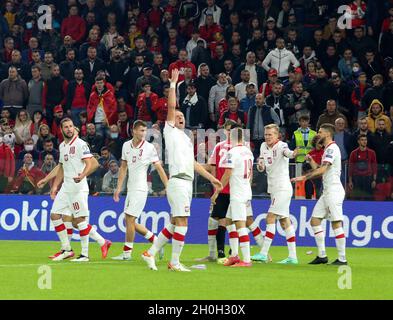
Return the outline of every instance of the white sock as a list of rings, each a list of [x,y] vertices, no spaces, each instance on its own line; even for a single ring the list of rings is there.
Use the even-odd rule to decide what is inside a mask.
[[[209,217],[208,224],[208,242],[209,252],[209,256],[213,258],[216,258],[217,246],[216,236],[217,234],[219,224],[218,220]]]
[[[265,236],[262,248],[260,253],[266,256],[267,256],[271,245],[275,235],[276,226],[275,222],[274,224],[268,224],[267,223]]]
[[[149,242],[154,243],[156,237],[155,236],[152,232],[148,230],[146,234],[145,233],[144,238],[148,240]]]
[[[81,248],[82,248],[81,254],[86,257],[90,256],[89,255],[89,235],[91,228],[86,221],[85,221],[78,223],[78,228],[80,235]]]
[[[226,227],[229,235],[229,243],[231,250],[231,256],[238,256],[239,238],[238,231],[237,233],[235,224],[232,224]]]
[[[73,233],[73,227],[72,222],[64,222],[65,227],[66,226],[68,238],[69,242],[71,242]]]
[[[324,258],[328,255],[326,255],[325,241],[325,234],[322,226],[320,225],[318,226],[314,226],[312,227],[314,234],[315,239],[318,250],[318,257],[323,258]]]
[[[91,227],[90,231],[89,236],[94,240],[101,246],[103,246],[105,243],[105,239],[93,228],[89,225]]]
[[[131,255],[133,248],[133,242],[125,242],[123,248],[123,255],[126,256],[131,256]]]
[[[258,246],[261,248],[263,247],[263,235],[261,230],[258,224],[257,224],[255,220],[248,228],[252,233],[255,240]]]
[[[174,230],[174,232],[172,240],[172,251],[171,264],[174,265],[178,265],[180,262],[180,257],[182,250],[184,246],[185,235],[186,235],[188,227],[186,226],[176,226]]]
[[[71,250],[71,248],[67,233],[67,229],[61,218],[57,220],[52,220],[53,225],[61,243],[62,250],[66,250],[67,251]]]
[[[297,259],[296,250],[296,242],[295,231],[293,225],[290,225],[285,231],[287,243],[289,254],[289,258]]]
[[[346,240],[344,232],[342,227],[338,227],[340,228],[334,229],[336,246],[338,251],[338,257],[339,261],[344,262],[346,262]]]
[[[240,228],[238,231],[239,237],[239,241],[240,249],[242,253],[243,259],[243,261],[248,263],[251,262],[250,255],[250,241],[247,228]]]
[[[170,223],[164,227],[157,237],[157,239],[153,244],[148,251],[149,254],[154,256],[165,244],[169,242],[173,235],[176,226]]]

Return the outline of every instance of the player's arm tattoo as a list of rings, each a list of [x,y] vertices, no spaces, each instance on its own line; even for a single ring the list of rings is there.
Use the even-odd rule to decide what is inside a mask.
[[[310,172],[305,175],[306,180],[307,180],[321,176],[325,173],[331,164],[332,163],[327,162],[323,162],[323,163],[321,166],[314,170]]]

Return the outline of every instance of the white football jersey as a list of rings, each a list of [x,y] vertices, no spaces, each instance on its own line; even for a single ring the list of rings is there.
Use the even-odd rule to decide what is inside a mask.
[[[131,139],[123,144],[122,151],[122,155],[121,159],[127,162],[128,170],[128,176],[127,191],[148,191],[147,176],[147,171],[151,163],[159,162],[159,157],[154,145],[146,141],[142,141],[137,147],[134,147]]]
[[[62,188],[64,192],[72,192],[89,191],[88,185],[86,177],[78,183],[74,182],[73,178],[78,176],[78,174],[82,173],[85,167],[84,159],[93,157],[88,146],[86,142],[76,136],[67,144],[63,141],[59,147],[60,152],[59,161],[62,164],[64,173],[64,182],[61,188]]]
[[[227,168],[231,168],[232,172],[229,183],[230,187],[230,199],[240,201],[242,202],[252,200],[251,177],[252,179],[253,162],[254,158],[252,153],[249,148],[243,145],[239,145],[233,147],[228,153],[225,162],[223,162],[222,167]]]
[[[266,142],[262,143],[260,150],[260,158],[262,158],[265,166],[268,180],[268,194],[276,191],[288,191],[292,190],[292,186],[290,181],[289,170],[289,158],[292,158],[293,152],[288,147],[287,143],[279,141],[271,147],[273,148],[269,148]]]
[[[322,158],[322,163],[327,162],[331,164],[323,175],[322,177],[323,183],[323,188],[324,192],[332,191],[333,192],[340,192],[344,191],[341,181],[341,155],[340,150],[337,144],[333,141],[328,145],[325,148]]]
[[[168,160],[170,177],[179,177],[188,180],[194,180],[194,149],[193,144],[191,140],[184,131],[177,128],[173,126],[166,122],[164,129],[164,137]]]

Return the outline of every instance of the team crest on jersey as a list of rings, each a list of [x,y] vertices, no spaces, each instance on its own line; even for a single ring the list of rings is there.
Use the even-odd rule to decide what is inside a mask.
[[[64,160],[67,161],[68,161],[68,154],[65,154],[64,156]]]
[[[273,162],[272,158],[270,157],[268,157],[267,160],[269,164],[272,164]]]
[[[73,154],[75,154],[75,146],[71,146],[69,151],[70,155]]]
[[[138,157],[134,156],[132,158],[132,163],[135,163],[136,162],[136,158]]]

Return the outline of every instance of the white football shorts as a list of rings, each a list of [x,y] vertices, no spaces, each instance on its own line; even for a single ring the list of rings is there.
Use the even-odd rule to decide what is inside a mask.
[[[326,194],[322,194],[315,206],[312,213],[312,217],[323,219],[327,219],[330,221],[343,221],[343,203],[345,196],[345,192],[331,192]]]
[[[230,219],[233,221],[246,221],[248,216],[253,216],[253,213],[251,204],[251,200],[245,201],[241,201],[233,199],[230,202],[227,213],[226,218]]]
[[[186,217],[190,216],[190,209],[192,197],[193,187],[193,181],[189,180],[181,179],[173,177],[169,179],[167,187],[167,197],[169,204],[171,208],[171,213],[172,217]]]
[[[270,195],[271,199],[271,203],[268,212],[277,215],[280,219],[289,217],[290,213],[290,204],[293,193],[293,190],[277,190],[279,191],[272,192]]]
[[[127,194],[124,207],[124,213],[131,216],[138,218],[139,218],[144,209],[147,200],[148,192],[146,191],[128,191]]]
[[[88,200],[88,191],[70,192],[64,192],[62,187],[56,196],[52,206],[51,213],[64,215],[68,216],[72,216],[76,218],[81,217],[89,217]]]

